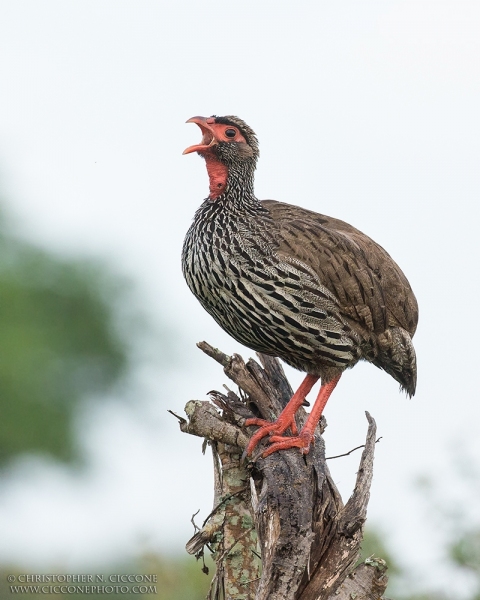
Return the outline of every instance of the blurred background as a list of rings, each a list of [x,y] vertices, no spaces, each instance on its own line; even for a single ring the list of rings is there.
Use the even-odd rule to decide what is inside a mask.
[[[338,455],[364,442],[367,410],[376,418],[379,433],[365,553],[390,557],[392,598],[480,599],[480,405],[476,379],[479,282],[478,206],[480,187],[480,5],[466,1],[328,2],[268,0],[262,2],[87,0],[0,0],[0,596],[9,597],[7,573],[157,573],[159,599],[203,599],[210,580],[183,547],[193,532],[192,513],[200,524],[213,507],[211,456],[201,452],[202,440],[181,434],[167,408],[181,414],[185,403],[227,383],[220,367],[201,353],[194,344],[203,339],[229,353],[253,354],[229,338],[200,307],[183,282],[179,261],[183,238],[196,208],[209,191],[204,162],[195,155],[181,156],[183,149],[199,140],[198,128],[183,123],[193,115],[238,114],[258,133],[261,150],[256,186],[257,197],[286,201],[348,221],[382,244],[406,272],[420,304],[420,324],[415,340],[420,370],[416,397],[408,401],[391,378],[366,363],[346,374],[326,410],[328,455]],[[345,500],[351,492],[359,455],[331,461],[331,470]],[[302,374],[287,370],[294,387]]]

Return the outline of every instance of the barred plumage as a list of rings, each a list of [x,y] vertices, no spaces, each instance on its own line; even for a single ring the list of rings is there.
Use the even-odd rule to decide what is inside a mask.
[[[210,195],[199,208],[185,239],[182,257],[183,272],[189,287],[202,305],[229,334],[241,343],[257,351],[276,356],[315,379],[321,377],[323,385],[338,381],[342,372],[364,358],[391,374],[411,396],[415,392],[416,362],[411,338],[415,332],[418,316],[416,300],[405,276],[387,253],[367,236],[346,223],[298,207],[269,200],[259,202],[253,191],[254,172],[258,155],[258,145],[254,132],[240,119],[230,116],[190,119],[201,127],[203,135],[202,143],[185,151],[196,151],[205,158],[210,178]],[[283,433],[288,425],[262,432]]]

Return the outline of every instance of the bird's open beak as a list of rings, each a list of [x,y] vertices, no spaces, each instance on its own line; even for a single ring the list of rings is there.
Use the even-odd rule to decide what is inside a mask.
[[[198,116],[195,116],[186,121],[186,123],[193,123],[197,124],[200,128],[202,132],[202,139],[200,144],[190,146],[184,150],[183,154],[188,154],[194,152],[199,152],[207,150],[217,143],[212,129],[209,122],[211,120],[212,124],[216,121],[211,117],[207,118]]]

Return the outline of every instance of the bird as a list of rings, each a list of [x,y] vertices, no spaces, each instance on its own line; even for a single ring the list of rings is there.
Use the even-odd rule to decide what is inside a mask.
[[[283,449],[298,448],[305,454],[309,452],[316,428],[326,404],[344,371],[364,360],[383,370],[395,379],[410,398],[415,394],[417,374],[416,355],[412,341],[418,322],[418,305],[410,284],[400,268],[382,247],[365,234],[346,222],[294,205],[272,200],[258,200],[254,192],[254,175],[259,155],[258,139],[254,131],[239,117],[231,115],[213,117],[194,116],[186,122],[198,125],[202,135],[200,143],[188,147],[183,154],[196,153],[204,158],[209,178],[209,194],[197,210],[184,241],[182,253],[182,270],[188,286],[203,307],[228,334],[245,346],[258,352],[280,358],[288,365],[306,374],[300,386],[274,422],[252,417],[244,425],[259,427],[250,439],[245,453],[250,456],[261,439],[270,436],[263,457]],[[314,404],[301,430],[296,427],[295,414],[319,378],[321,386]]]

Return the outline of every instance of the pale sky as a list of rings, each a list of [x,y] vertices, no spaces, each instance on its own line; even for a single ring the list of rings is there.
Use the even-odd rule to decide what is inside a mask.
[[[183,148],[199,141],[198,128],[183,123],[194,115],[237,114],[258,133],[261,152],[256,181],[256,195],[296,204],[348,221],[383,245],[407,274],[420,304],[420,325],[415,338],[420,376],[415,398],[407,400],[391,377],[366,363],[345,374],[326,408],[328,454],[338,454],[362,443],[366,432],[365,409],[375,417],[382,440],[378,445],[369,514],[370,523],[381,526],[411,568],[431,570],[438,559],[437,541],[428,525],[428,511],[413,483],[418,476],[429,474],[448,492],[451,448],[461,449],[480,463],[480,405],[476,382],[479,281],[478,207],[480,187],[480,4],[462,1],[264,2],[75,0],[1,0],[0,11],[0,174],[17,232],[62,256],[98,256],[137,283],[137,297],[156,323],[166,322],[176,335],[181,359],[175,371],[165,375],[152,363],[138,366],[138,409],[113,402],[86,415],[78,431],[95,466],[82,478],[40,459],[24,461],[10,472],[0,489],[0,559],[45,568],[60,564],[72,570],[134,555],[140,548],[180,552],[191,533],[190,516],[200,508],[199,522],[212,509],[211,459],[201,455],[201,441],[182,435],[167,409],[181,413],[186,402],[228,382],[219,367],[194,347],[203,338],[228,353],[253,354],[230,339],[202,309],[183,282],[180,266],[181,243],[195,210],[209,192],[204,162],[195,155],[182,156]],[[345,499],[349,497],[359,455],[330,464]],[[455,501],[480,518],[477,500],[462,496]],[[303,376],[289,371],[294,386]]]

